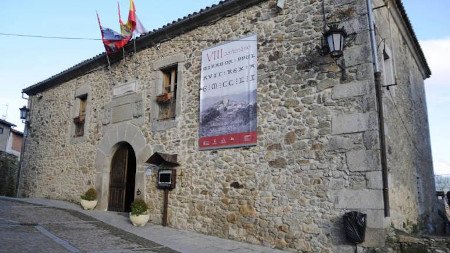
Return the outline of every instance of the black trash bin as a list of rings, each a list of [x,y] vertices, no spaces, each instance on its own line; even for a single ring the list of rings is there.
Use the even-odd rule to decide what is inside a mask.
[[[352,211],[353,212],[349,212],[345,213],[343,218],[344,220],[344,226],[346,237],[351,244],[358,244],[364,242],[365,237],[366,225],[366,221],[367,215],[363,213]]]

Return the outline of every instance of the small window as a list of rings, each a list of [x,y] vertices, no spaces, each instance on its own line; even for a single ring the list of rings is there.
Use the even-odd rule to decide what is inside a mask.
[[[87,99],[87,95],[79,97],[78,96],[79,106],[79,111],[78,116],[74,118],[75,130],[75,137],[80,137],[84,135],[84,129],[86,117]]]
[[[390,50],[386,45],[383,51],[384,76],[385,82],[385,86],[389,86],[394,85],[396,84],[395,75],[394,69],[393,58],[392,54]]]
[[[3,129],[4,128],[0,127],[0,134],[3,134]]]
[[[162,77],[162,93],[157,96],[157,101],[159,108],[158,120],[174,119],[176,115],[176,108],[177,80],[178,76],[177,72],[178,66],[174,65],[167,68],[161,69]]]

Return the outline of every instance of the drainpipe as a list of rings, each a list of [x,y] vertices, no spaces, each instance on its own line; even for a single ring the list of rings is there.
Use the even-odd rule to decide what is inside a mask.
[[[372,7],[372,0],[366,0],[368,15],[369,28],[370,36],[371,47],[374,69],[374,79],[376,91],[377,106],[378,114],[379,137],[380,145],[380,155],[381,163],[382,179],[383,189],[384,211],[384,216],[389,218],[390,214],[389,196],[388,175],[387,163],[386,144],[385,137],[384,120],[384,116],[382,94],[382,89],[381,74],[377,56],[377,49],[375,33],[374,25],[374,21]]]

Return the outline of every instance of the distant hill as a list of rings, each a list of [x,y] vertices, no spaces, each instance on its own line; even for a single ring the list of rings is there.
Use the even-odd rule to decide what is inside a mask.
[[[232,95],[230,100],[229,97],[223,98],[218,101],[219,98],[209,98],[210,105],[209,105],[205,111],[201,112],[201,124],[199,133],[201,137],[208,136],[214,136],[233,133],[256,131],[257,117],[256,94],[256,90],[247,96],[248,93],[243,93],[243,95]],[[250,103],[246,102],[250,100]]]

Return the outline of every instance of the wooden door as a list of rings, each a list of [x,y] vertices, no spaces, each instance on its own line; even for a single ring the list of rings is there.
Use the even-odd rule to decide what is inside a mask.
[[[110,179],[109,194],[108,211],[124,212],[129,212],[130,210],[131,203],[134,199],[135,183],[136,161],[135,154],[131,145],[125,143],[119,146],[112,159],[111,166]]]

